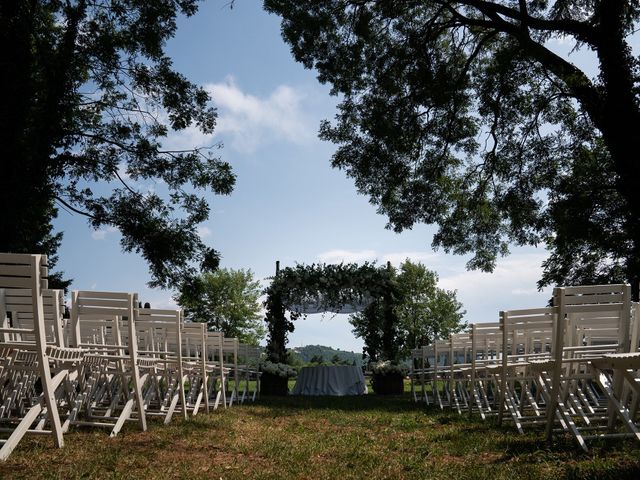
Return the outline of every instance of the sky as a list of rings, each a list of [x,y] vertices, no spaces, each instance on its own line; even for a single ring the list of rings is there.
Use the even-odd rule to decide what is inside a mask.
[[[263,11],[259,0],[240,0],[229,10],[227,0],[214,0],[204,3],[195,17],[180,19],[176,36],[167,44],[167,52],[177,70],[210,91],[219,115],[214,137],[205,137],[193,128],[170,136],[164,146],[184,149],[222,142],[221,157],[232,165],[237,178],[235,190],[229,197],[206,195],[211,207],[211,218],[198,231],[205,242],[222,253],[221,267],[251,269],[257,278],[265,282],[274,272],[277,259],[283,267],[300,264],[374,261],[399,264],[407,258],[421,262],[439,274],[441,288],[455,290],[466,311],[465,319],[468,323],[496,321],[500,310],[545,306],[552,293],[549,288],[539,292],[536,287],[547,252],[541,248],[514,248],[509,256],[500,260],[493,274],[465,270],[467,258],[433,251],[430,246],[435,227],[420,225],[398,234],[384,228],[387,222],[357,189],[344,172],[330,168],[330,158],[336,147],[316,138],[320,120],[334,118],[337,100],[329,95],[329,87],[318,82],[314,73],[295,62],[280,35],[280,19]],[[173,307],[172,291],[147,289],[148,267],[138,255],[121,253],[119,232],[114,227],[93,231],[83,217],[61,210],[54,227],[65,232],[58,267],[74,280],[70,289],[129,291],[138,292],[141,300],[155,307]],[[360,352],[364,343],[353,335],[346,316],[326,314],[297,321],[288,346],[319,344]],[[580,67],[592,68],[593,58],[579,51],[569,58]],[[553,48],[567,56],[573,44],[559,40]],[[138,190],[155,189],[157,185],[137,184]]]

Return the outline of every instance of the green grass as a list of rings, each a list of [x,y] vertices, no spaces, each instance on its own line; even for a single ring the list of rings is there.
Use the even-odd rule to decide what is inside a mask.
[[[559,438],[551,445],[541,440],[540,431],[519,436],[511,426],[498,427],[478,419],[413,404],[408,397],[385,397],[369,395],[360,397],[302,397],[264,398],[258,403],[200,415],[189,421],[174,420],[168,427],[152,420],[148,433],[137,432],[134,424],[129,424],[117,438],[111,439],[104,430],[75,430],[65,436],[66,447],[61,450],[54,449],[51,439],[46,437],[26,437],[6,463],[0,463],[0,478],[138,478],[161,479],[179,478],[268,479],[290,478],[313,479],[449,478],[534,479],[547,478],[638,479],[640,470],[640,444],[627,441],[592,444],[590,453],[582,453],[571,437]]]

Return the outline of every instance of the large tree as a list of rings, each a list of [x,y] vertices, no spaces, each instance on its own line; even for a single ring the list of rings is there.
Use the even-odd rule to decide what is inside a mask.
[[[164,51],[167,40],[175,34],[178,15],[192,16],[197,10],[197,0],[152,1],[134,0],[18,0],[0,2],[0,58],[3,85],[0,91],[0,143],[2,150],[2,171],[0,177],[0,251],[47,253],[53,261],[62,235],[53,231],[51,222],[60,207],[86,216],[93,229],[112,225],[122,233],[122,249],[139,253],[149,262],[152,286],[172,287],[195,273],[197,266],[205,269],[217,266],[218,252],[205,246],[197,233],[197,225],[209,217],[209,207],[198,190],[209,190],[219,194],[230,194],[235,180],[229,165],[215,156],[210,148],[179,150],[162,149],[162,140],[173,131],[193,126],[207,134],[214,130],[216,115],[207,93],[174,70]]]
[[[351,315],[349,321],[354,328],[353,333],[364,341],[364,352],[372,361],[385,360],[396,360],[409,357],[412,349],[424,345],[429,345],[437,338],[446,338],[452,333],[458,332],[466,327],[463,317],[465,312],[456,297],[456,292],[437,287],[438,277],[436,272],[429,269],[421,263],[414,263],[407,259],[400,265],[399,269],[389,268],[393,290],[393,296],[385,301],[375,301],[362,311]]]
[[[509,245],[536,245],[544,242],[551,251],[540,285],[568,282],[630,281],[640,272],[640,210],[638,154],[640,150],[640,82],[638,58],[633,55],[629,42],[638,27],[640,3],[629,0],[514,0],[496,1],[474,0],[325,0],[321,1],[265,0],[265,9],[283,16],[282,33],[297,60],[317,71],[320,82],[330,83],[341,101],[335,123],[323,122],[320,136],[339,145],[331,163],[354,179],[356,185],[389,219],[389,227],[401,231],[419,221],[440,226],[432,244],[458,254],[474,254],[467,266],[491,271],[499,256],[507,254]],[[586,72],[553,48],[561,42],[592,54],[595,72]]]
[[[431,344],[435,339],[448,338],[450,334],[459,332],[468,325],[462,320],[465,312],[462,308],[462,304],[457,300],[456,291],[446,290],[438,287],[438,274],[420,263],[413,263],[408,259],[400,265],[397,280],[401,301],[396,307],[401,343],[401,353],[405,356],[409,356],[412,349]]]
[[[262,290],[259,281],[255,280],[251,270],[219,269],[213,272],[204,273],[188,286],[185,284],[177,298],[178,303],[186,309],[186,317],[191,321],[207,323],[209,329],[223,332],[226,337],[235,337],[250,345],[258,345],[259,341],[265,336],[266,331],[262,324],[261,307],[259,300]]]

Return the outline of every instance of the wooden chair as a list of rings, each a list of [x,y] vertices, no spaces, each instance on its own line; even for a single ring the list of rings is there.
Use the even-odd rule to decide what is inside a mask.
[[[236,343],[228,341],[224,337],[223,332],[207,332],[207,357],[208,393],[209,403],[213,402],[213,410],[217,409],[221,405],[225,408],[232,405],[236,394],[235,386],[238,372],[237,365],[237,338]],[[227,391],[228,383],[228,378],[230,371],[226,364],[225,353],[232,352],[232,361],[235,361],[233,372],[234,378],[234,389],[231,393],[231,399]]]
[[[26,433],[50,433],[57,447],[64,446],[63,431],[56,399],[56,390],[62,383],[68,372],[62,371],[52,379],[49,356],[52,350],[47,348],[47,332],[45,321],[43,290],[47,288],[48,269],[46,255],[12,254],[0,253],[0,317],[2,321],[0,349],[3,355],[2,416],[3,420],[9,420],[11,426],[2,430],[10,434],[8,438],[0,440],[0,459],[5,461]],[[19,309],[24,312],[31,311],[32,324],[22,324],[21,328],[12,326],[8,319],[7,313],[12,310],[17,311],[18,302],[24,302]],[[38,393],[35,385],[38,379],[43,392]],[[30,295],[25,295],[25,288],[29,291]],[[49,426],[50,430],[45,430],[45,424]],[[37,400],[32,404],[32,397]],[[18,295],[11,294],[19,291]]]
[[[614,437],[629,435],[639,438],[638,431],[626,408],[621,410],[619,400],[623,394],[625,378],[622,369],[615,368],[615,354],[630,354],[630,317],[631,309],[629,285],[600,285],[595,286],[561,287],[554,289],[554,304],[558,311],[557,320],[552,348],[552,357],[547,366],[549,397],[547,408],[546,435],[550,440],[556,419],[564,431],[569,431],[576,439],[583,450],[588,451],[586,440],[593,438]],[[578,381],[593,376],[607,398],[606,426],[598,424],[602,417],[576,408],[576,403],[571,396]],[[629,432],[623,434],[614,432],[615,422],[618,418]],[[612,367],[613,373],[609,376],[604,371],[608,367]],[[607,364],[603,357],[612,360]],[[603,433],[584,434],[591,431]],[[603,427],[609,431],[603,432]]]
[[[460,415],[463,410],[467,410],[471,399],[470,376],[472,365],[470,360],[472,348],[472,337],[470,332],[453,333],[450,337],[450,349],[449,356],[450,360],[449,385],[449,390],[451,393],[452,405]]]
[[[242,390],[239,395],[241,405],[247,400],[254,402],[259,395],[260,387],[260,377],[259,364],[261,352],[259,347],[251,346],[239,342],[238,351],[240,379],[239,380]]]
[[[226,398],[228,406],[231,407],[238,398],[239,386],[240,381],[238,357],[238,350],[239,342],[237,338],[222,338],[222,352],[224,360],[224,365],[227,369],[225,386],[227,387]]]
[[[501,351],[502,337],[500,333],[500,327],[498,322],[473,323],[470,330],[471,344],[471,352],[469,378],[469,415],[477,411],[483,420],[497,413],[497,400],[495,378],[493,367],[499,363],[499,356]]]
[[[84,363],[83,394],[76,403],[71,420],[72,424],[107,428],[111,428],[110,436],[116,436],[126,421],[132,419],[135,412],[141,430],[146,431],[147,427],[144,407],[143,386],[149,375],[148,371],[141,376],[140,367],[150,366],[144,359],[139,359],[136,328],[136,315],[137,295],[132,293],[114,292],[74,291],[72,295],[71,322],[71,342],[74,346],[85,350]],[[80,419],[82,413],[84,418]]]
[[[193,416],[197,415],[203,403],[208,414],[209,410],[209,397],[207,385],[208,377],[206,355],[207,344],[206,337],[207,335],[205,323],[184,323],[182,331],[182,345],[183,371],[187,378],[188,389],[185,393],[185,403],[187,411]]]
[[[499,366],[493,371],[499,378],[497,382],[500,396],[498,412],[498,424],[502,422],[504,414],[508,414],[520,433],[524,433],[523,426],[527,424],[544,423],[546,418],[545,413],[541,405],[546,400],[540,396],[547,389],[534,366],[550,359],[551,343],[557,315],[554,308],[521,309],[500,312],[500,327],[502,338],[502,350]]]
[[[141,309],[137,311],[136,327],[138,344],[138,353],[141,359],[152,360],[150,370],[150,381],[146,382],[144,392],[146,416],[160,416],[165,424],[169,423],[178,405],[182,408],[183,418],[187,420],[187,410],[184,384],[188,380],[184,373],[182,351],[182,339],[183,321],[182,310],[158,309]]]
[[[433,344],[433,353],[434,357],[433,366],[430,370],[430,380],[434,403],[442,409],[445,407],[452,406],[453,402],[451,388],[452,382],[451,375],[453,371],[451,353],[451,339],[436,339]]]
[[[428,346],[423,346],[411,350],[411,362],[409,374],[411,395],[414,402],[423,401],[428,405],[429,401],[426,385],[426,381],[430,364],[428,361]],[[420,394],[418,397],[418,389],[420,389]]]

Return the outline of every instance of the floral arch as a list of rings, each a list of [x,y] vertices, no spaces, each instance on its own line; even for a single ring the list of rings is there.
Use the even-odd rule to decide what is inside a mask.
[[[294,331],[294,321],[307,314],[321,312],[350,313],[361,311],[373,302],[380,301],[386,306],[385,310],[389,325],[395,324],[393,305],[397,297],[397,291],[390,264],[381,266],[368,262],[362,265],[352,263],[299,265],[277,270],[276,276],[272,278],[271,284],[266,290],[267,298],[265,302],[268,333],[267,353],[270,361],[275,363],[284,362],[286,355],[286,346],[288,334]],[[289,318],[285,315],[289,310]]]

